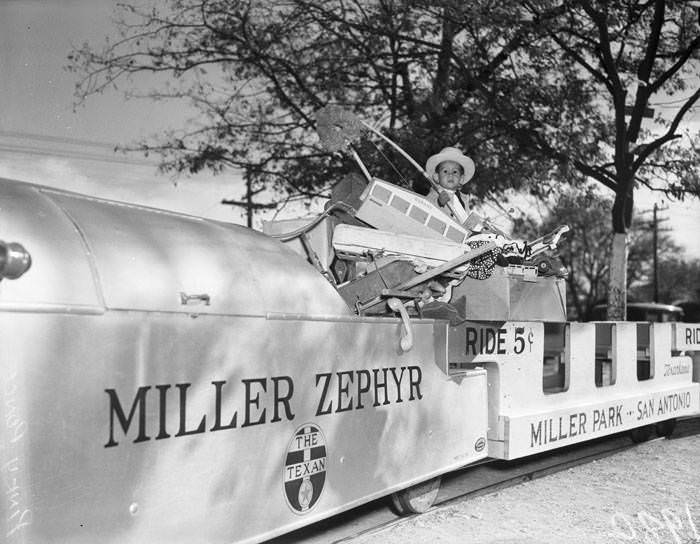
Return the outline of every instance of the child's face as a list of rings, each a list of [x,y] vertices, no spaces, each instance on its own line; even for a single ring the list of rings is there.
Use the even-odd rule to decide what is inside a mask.
[[[435,181],[442,187],[449,190],[457,190],[464,182],[464,176],[462,166],[456,162],[452,161],[443,161],[437,167],[434,176]]]

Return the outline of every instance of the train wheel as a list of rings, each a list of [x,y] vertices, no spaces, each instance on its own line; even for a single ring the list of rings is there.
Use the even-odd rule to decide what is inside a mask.
[[[648,440],[651,436],[653,431],[653,426],[648,425],[646,426],[640,427],[630,430],[630,437],[633,442],[638,443],[644,442]]]
[[[391,495],[392,504],[396,512],[400,515],[420,514],[426,512],[434,503],[440,488],[441,478],[438,477],[395,493]]]
[[[669,420],[663,421],[656,424],[656,434],[660,437],[670,438],[675,428],[676,424],[676,419],[671,419]]]

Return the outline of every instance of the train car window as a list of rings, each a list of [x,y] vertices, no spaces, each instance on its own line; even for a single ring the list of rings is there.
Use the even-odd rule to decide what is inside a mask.
[[[590,321],[605,321],[607,316],[607,306],[601,305],[597,305],[592,309],[590,317]]]
[[[650,348],[650,323],[637,323],[637,379],[640,381],[648,380],[654,377],[654,370],[651,363]]]
[[[687,301],[683,301],[675,304],[676,306],[681,308],[683,312],[679,320],[688,323],[696,323],[700,322],[700,302]]]
[[[544,330],[543,384],[543,392],[546,394],[558,393],[567,391],[569,387],[569,358],[567,353],[566,336],[566,330],[567,324],[563,323],[544,323]]]
[[[636,308],[631,305],[627,305],[627,321],[645,321],[649,320],[653,318],[655,321],[654,312],[650,311],[645,308]]]
[[[613,356],[613,344],[612,340],[615,332],[615,325],[611,323],[595,323],[595,383],[597,387],[604,387],[614,385],[616,378],[616,363]]]

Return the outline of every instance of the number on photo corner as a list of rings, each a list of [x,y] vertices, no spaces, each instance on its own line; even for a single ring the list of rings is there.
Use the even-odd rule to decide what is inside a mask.
[[[644,538],[643,542],[650,544],[661,544],[661,541],[659,531],[664,529],[664,524],[659,520],[647,512],[646,511],[642,511],[637,514],[637,516],[644,529]]]
[[[673,537],[673,541],[677,544],[681,544],[682,541],[677,531],[681,531],[683,527],[683,523],[680,517],[672,509],[668,508],[664,508],[661,512],[663,518],[665,522],[667,528],[669,532]]]
[[[612,536],[619,540],[628,542],[636,539],[636,532],[630,518],[624,514],[617,512],[612,517],[611,521],[613,528]]]

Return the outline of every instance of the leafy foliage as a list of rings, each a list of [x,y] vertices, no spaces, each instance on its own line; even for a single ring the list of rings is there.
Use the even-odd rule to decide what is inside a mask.
[[[440,0],[166,0],[149,9],[122,3],[116,19],[121,37],[98,48],[86,45],[72,53],[69,67],[80,75],[76,93],[79,101],[118,84],[132,85],[141,76],[167,74],[169,83],[148,94],[154,99],[186,98],[201,114],[191,125],[141,145],[142,151],[161,153],[163,170],[186,172],[233,167],[243,169],[248,196],[271,187],[286,195],[318,196],[355,168],[349,160],[322,147],[315,133],[314,111],[333,103],[380,127],[419,162],[446,145],[459,147],[476,161],[478,171],[466,188],[477,198],[497,196],[510,187],[545,197],[560,190],[562,182],[579,187],[584,179],[594,179],[615,194],[610,214],[613,232],[625,235],[632,223],[635,188],[641,184],[676,198],[700,194],[700,173],[697,168],[700,135],[683,131],[683,119],[699,101],[700,35],[697,10],[692,3],[674,0],[520,0],[511,2]],[[387,148],[365,139],[355,145],[373,174],[425,192],[419,176]],[[659,110],[651,121],[644,121],[651,105],[670,100],[676,108]],[[611,301],[624,301],[624,285],[610,286]],[[623,264],[623,254],[612,260]]]
[[[700,259],[685,260],[679,252],[667,252],[660,256],[658,271],[658,291],[660,303],[672,304],[678,301],[700,301]],[[651,282],[651,264],[647,260],[646,265],[648,269],[645,279],[630,290],[630,298],[640,301],[648,301],[653,299],[653,286]]]
[[[576,177],[566,153],[552,153],[548,140],[556,139],[591,157],[601,156],[596,137],[604,127],[586,90],[591,86],[573,68],[572,62],[552,56],[551,50],[540,46],[547,37],[546,23],[565,10],[544,2],[537,18],[523,13],[524,7],[483,0],[466,5],[451,0],[427,1],[294,0],[269,2],[234,0],[173,0],[148,10],[124,4],[117,18],[121,37],[99,49],[86,45],[71,55],[71,68],[81,75],[76,94],[81,101],[116,84],[129,84],[138,76],[164,73],[172,76],[166,88],[149,94],[156,99],[187,98],[200,112],[191,129],[174,131],[157,142],[144,142],[140,149],[162,154],[164,170],[192,173],[207,168],[218,172],[224,166],[243,168],[257,186],[273,186],[284,191],[312,195],[322,191],[353,168],[349,162],[322,149],[314,132],[314,111],[327,104],[337,104],[379,125],[420,162],[445,145],[458,145],[480,165],[470,189],[478,195],[528,185],[536,192],[546,192],[554,175]],[[418,176],[386,149],[367,141],[358,148],[374,174],[411,186]],[[559,126],[565,127],[566,137],[561,136]]]
[[[131,84],[136,76],[165,73],[171,77],[164,89],[149,93],[154,99],[188,98],[201,114],[189,129],[170,132],[159,143],[145,142],[140,148],[162,154],[164,170],[191,172],[228,166],[243,168],[252,182],[306,195],[318,194],[353,166],[322,148],[314,133],[314,111],[332,102],[378,124],[420,162],[445,145],[457,145],[474,157],[479,169],[470,189],[479,195],[528,185],[534,193],[547,194],[556,180],[572,182],[588,175],[616,192],[615,230],[623,233],[630,220],[633,185],[638,182],[679,196],[700,192],[696,150],[680,143],[679,122],[700,96],[695,78],[700,37],[692,8],[687,3],[668,1],[539,1],[493,2],[358,0],[170,0],[148,9],[122,3],[116,20],[121,37],[99,49],[86,45],[70,54],[71,68],[81,75],[76,92],[80,101],[117,83]],[[644,112],[654,94],[673,96],[687,92],[672,119],[656,118],[660,134],[641,129]],[[362,149],[372,171],[408,186],[416,177],[404,164],[391,168],[383,158],[390,152],[368,143]],[[634,101],[629,121],[624,114],[628,99]]]
[[[607,224],[613,204],[612,198],[601,195],[600,191],[590,185],[584,188],[564,191],[561,195],[551,200],[541,217],[530,216],[522,219],[517,227],[519,234],[525,238],[533,238],[541,231],[548,232],[563,224],[570,226],[570,231],[559,245],[559,257],[570,272],[567,278],[567,305],[572,319],[583,320],[589,319],[594,306],[607,298],[611,247],[613,234]],[[700,262],[684,260],[680,249],[665,232],[658,235],[658,249],[660,293],[659,302],[669,303],[678,299],[694,299],[700,279]],[[629,253],[627,264],[627,288],[633,301],[648,302],[653,300],[653,230],[648,217],[634,222],[630,233]]]

